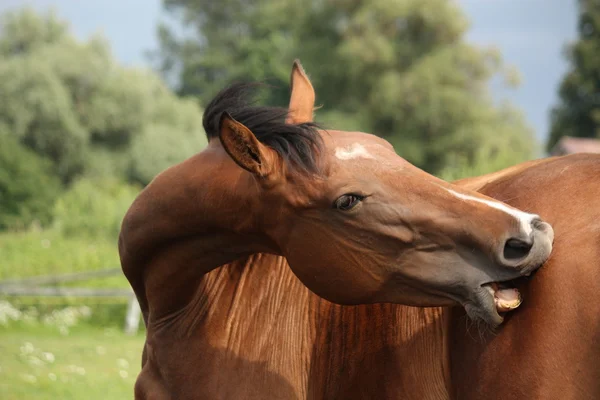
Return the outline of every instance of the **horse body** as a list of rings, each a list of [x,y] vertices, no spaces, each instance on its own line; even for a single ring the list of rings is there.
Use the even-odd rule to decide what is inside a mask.
[[[600,398],[600,303],[595,301],[600,287],[600,183],[600,155],[577,154],[571,156],[545,159],[513,168],[495,176],[487,176],[456,182],[523,209],[536,212],[551,223],[556,233],[553,252],[550,258],[531,280],[518,286],[525,300],[519,311],[510,314],[497,335],[487,334],[482,337],[469,335],[463,322],[464,314],[458,309],[452,310],[450,344],[452,364],[452,377],[455,398],[468,400],[485,398],[512,399],[572,399],[583,400]]]

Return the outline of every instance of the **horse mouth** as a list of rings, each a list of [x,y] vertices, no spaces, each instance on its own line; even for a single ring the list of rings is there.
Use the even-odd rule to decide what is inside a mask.
[[[522,302],[522,298],[521,294],[517,288],[516,289],[510,280],[506,282],[493,282],[488,284],[482,285],[489,293],[493,297],[495,308],[499,315],[513,310],[519,307]]]
[[[496,311],[501,318],[508,312],[515,310],[522,304],[523,296],[517,287],[530,280],[535,271],[534,272],[514,279],[483,284],[482,288],[486,289],[490,296],[492,297]]]

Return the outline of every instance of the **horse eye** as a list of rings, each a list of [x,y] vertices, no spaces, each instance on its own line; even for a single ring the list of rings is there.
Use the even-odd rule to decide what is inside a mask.
[[[337,209],[343,211],[348,211],[354,208],[358,203],[364,199],[362,196],[354,194],[346,194],[341,196],[335,201],[334,206]]]

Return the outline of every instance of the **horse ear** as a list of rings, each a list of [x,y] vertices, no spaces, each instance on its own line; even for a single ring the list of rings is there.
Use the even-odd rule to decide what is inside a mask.
[[[239,166],[255,175],[262,177],[267,176],[271,169],[271,164],[273,159],[270,155],[270,149],[263,145],[247,127],[232,118],[227,112],[223,112],[221,116],[219,137],[223,147],[229,155]]]
[[[289,106],[289,113],[286,119],[286,123],[291,124],[298,124],[313,121],[313,113],[315,101],[315,94],[314,89],[299,60],[295,60],[293,66],[291,76],[291,96]]]

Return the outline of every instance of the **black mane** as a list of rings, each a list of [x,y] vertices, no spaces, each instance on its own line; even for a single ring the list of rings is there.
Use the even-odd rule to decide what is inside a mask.
[[[316,155],[322,146],[322,140],[318,132],[318,125],[314,123],[290,124],[285,123],[285,119],[288,113],[288,108],[275,107],[255,106],[254,101],[253,90],[261,86],[259,84],[238,83],[230,86],[218,93],[205,109],[203,117],[203,127],[209,140],[219,136],[220,120],[223,112],[227,112],[237,121],[249,128],[260,142],[270,147],[282,156],[284,160],[295,167],[300,168],[308,172],[317,172]]]

